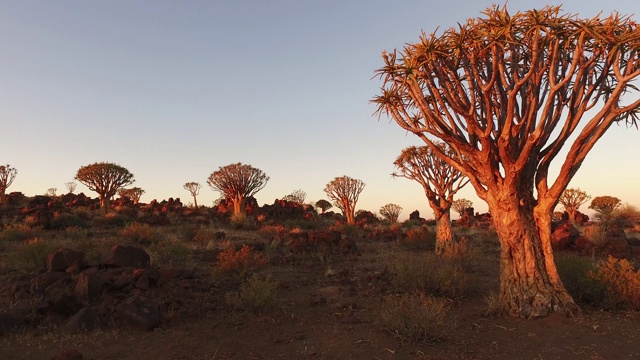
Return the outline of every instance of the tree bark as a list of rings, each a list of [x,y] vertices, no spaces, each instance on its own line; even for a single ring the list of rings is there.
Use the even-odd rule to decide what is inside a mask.
[[[103,213],[108,213],[110,208],[110,199],[108,196],[100,195],[100,201],[101,209],[105,212]]]
[[[450,211],[436,211],[436,238],[435,253],[440,256],[445,256],[451,254],[454,246],[454,242],[451,228],[451,224]]]
[[[579,309],[564,287],[558,275],[553,258],[550,242],[551,226],[551,217],[547,207],[537,206],[534,213],[532,196],[528,199],[522,199],[517,196],[518,192],[512,192],[497,199],[489,197],[487,200],[490,212],[502,216],[492,218],[501,244],[500,262],[501,266],[500,281],[500,298],[511,315],[523,318],[534,318],[543,317],[552,312],[557,312],[567,315],[575,314]]]
[[[194,201],[194,208],[198,208],[197,199],[196,200],[196,195],[193,195]]]
[[[0,204],[4,204],[6,201],[6,190],[4,189],[0,189]]]
[[[233,199],[234,209],[234,215],[237,215],[241,213],[244,213],[244,198],[240,197],[236,197]]]

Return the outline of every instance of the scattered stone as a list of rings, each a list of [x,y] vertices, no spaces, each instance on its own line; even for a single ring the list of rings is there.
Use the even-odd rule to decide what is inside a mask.
[[[157,326],[160,320],[159,307],[158,303],[145,297],[139,296],[132,296],[118,305],[116,309],[116,313],[119,319],[126,325],[143,330],[151,330]]]
[[[66,322],[65,329],[72,333],[77,333],[86,331],[90,331],[98,328],[100,324],[99,316],[92,307],[85,307],[79,311]]]
[[[66,271],[70,268],[75,268],[79,269],[83,265],[85,252],[77,251],[65,248],[59,248],[57,251],[47,256],[47,269],[50,271]]]
[[[102,264],[113,267],[123,267],[146,268],[150,268],[150,256],[144,249],[131,246],[116,245],[112,249],[110,254]]]
[[[19,329],[25,325],[25,321],[20,315],[12,313],[2,313],[0,316],[0,336],[4,336],[10,333]]]

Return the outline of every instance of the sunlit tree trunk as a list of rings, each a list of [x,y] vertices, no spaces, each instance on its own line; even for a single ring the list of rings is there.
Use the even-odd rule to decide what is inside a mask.
[[[454,242],[451,227],[451,221],[450,212],[447,208],[447,211],[437,210],[434,211],[436,215],[436,236],[435,253],[441,256],[451,254],[454,246]]]
[[[196,195],[193,195],[194,201],[194,207],[197,208],[198,208],[197,200]]]
[[[245,202],[243,197],[237,196],[233,199],[234,209],[234,215],[238,215],[239,214],[244,213],[244,204]]]
[[[535,213],[532,204],[532,197],[524,200],[517,192],[501,195],[498,199],[490,196],[487,200],[491,214],[501,214],[493,218],[494,224],[501,243],[501,252],[500,297],[511,315],[526,318],[536,318],[545,316],[551,312],[559,312],[565,314],[573,314],[580,310],[565,289],[557,273],[550,244],[551,221],[550,210],[544,206],[536,207]]]
[[[100,201],[101,209],[106,213],[109,211],[110,207],[110,197],[104,195],[100,195]]]

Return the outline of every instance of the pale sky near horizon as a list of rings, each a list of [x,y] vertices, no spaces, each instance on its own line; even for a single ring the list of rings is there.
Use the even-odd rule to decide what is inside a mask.
[[[373,116],[376,107],[368,102],[379,93],[380,82],[373,74],[382,64],[380,53],[417,40],[421,31],[444,29],[476,16],[493,2],[472,0],[430,1],[306,1],[302,0],[248,1],[0,1],[0,120],[1,126],[0,164],[9,164],[18,169],[18,176],[7,192],[20,191],[29,196],[42,194],[52,187],[62,194],[80,166],[101,161],[116,162],[135,174],[135,185],[146,190],[141,202],[179,197],[185,204],[193,200],[182,185],[191,180],[203,185],[197,202],[208,206],[219,196],[206,185],[206,178],[221,166],[241,162],[261,169],[271,178],[266,187],[255,196],[261,205],[302,188],[311,202],[326,198],[322,188],[336,176],[349,175],[367,183],[356,208],[375,212],[388,202],[403,206],[402,220],[416,208],[425,219],[434,217],[419,183],[391,177],[393,162],[403,148],[421,143],[388,119]],[[580,187],[592,196],[611,195],[640,207],[638,155],[640,151],[640,131],[615,124],[589,155],[569,187]],[[617,0],[607,1],[564,1],[564,11],[587,17],[616,10],[640,20],[640,2]],[[509,0],[509,12],[563,3],[559,1]],[[478,212],[488,209],[469,184],[457,197],[471,199]],[[76,191],[96,196],[80,183]]]

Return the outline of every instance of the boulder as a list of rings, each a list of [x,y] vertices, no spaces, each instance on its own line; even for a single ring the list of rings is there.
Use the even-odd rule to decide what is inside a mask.
[[[32,282],[32,286],[33,292],[44,293],[45,289],[57,282],[61,280],[72,282],[72,278],[71,275],[65,272],[45,272],[35,277]]]
[[[616,237],[608,237],[606,242],[602,250],[603,255],[607,256],[606,255],[621,259],[629,259],[631,256],[631,248],[628,244],[626,238]]]
[[[101,295],[103,282],[101,278],[97,273],[87,272],[82,272],[78,277],[75,285],[74,294],[78,300],[83,301],[89,301],[95,299]]]
[[[554,250],[564,250],[568,248],[580,235],[578,231],[571,223],[567,222],[563,222],[556,227],[552,232],[551,236],[551,240],[552,246]]]
[[[20,315],[13,313],[0,313],[0,336],[5,336],[12,332],[17,330],[25,325],[25,321]]]
[[[160,320],[160,313],[158,303],[145,297],[134,295],[120,303],[116,308],[117,317],[123,322],[123,325],[143,330],[151,330],[159,324]]]
[[[89,307],[83,308],[70,318],[65,325],[65,330],[66,330],[72,333],[77,333],[86,331],[90,331],[98,328],[100,324],[100,320],[98,315],[93,308]]]
[[[146,268],[150,268],[150,256],[144,249],[131,246],[116,245],[112,249],[110,253],[103,262],[104,265],[115,267],[123,267]]]
[[[79,269],[83,265],[85,253],[83,252],[65,248],[59,248],[57,251],[47,256],[47,269],[50,271],[65,271],[70,268],[74,267]]]

